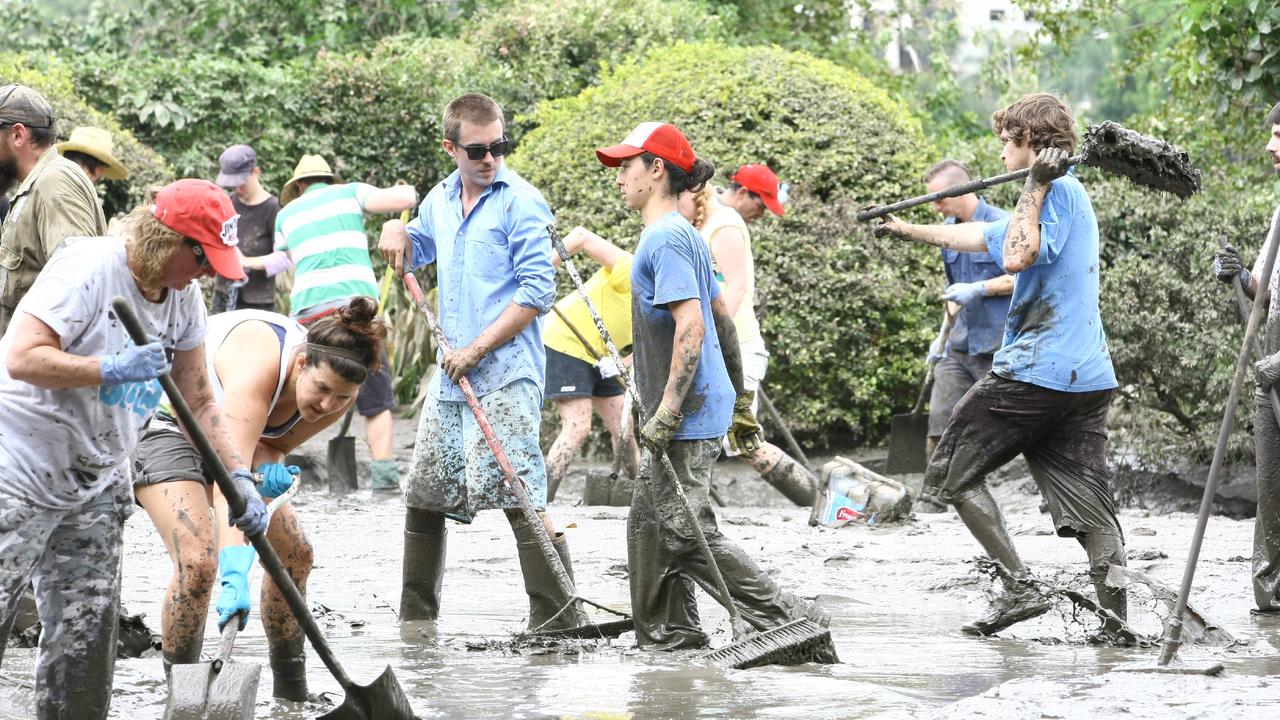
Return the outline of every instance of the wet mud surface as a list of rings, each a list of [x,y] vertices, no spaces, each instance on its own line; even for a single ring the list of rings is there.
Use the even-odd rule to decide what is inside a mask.
[[[1250,616],[1249,561],[1252,522],[1219,518],[1211,521],[1192,603],[1236,636],[1232,647],[1189,647],[1182,654],[1189,663],[1211,659],[1225,663],[1228,674],[1218,678],[1108,673],[1126,662],[1155,663],[1154,647],[1116,648],[1088,642],[1097,623],[1079,622],[1065,599],[1049,613],[989,639],[966,637],[958,628],[983,612],[991,582],[974,564],[978,549],[954,514],[918,515],[914,521],[886,527],[810,528],[807,510],[794,507],[737,461],[718,463],[715,484],[734,507],[719,509],[722,531],[749,551],[785,587],[804,597],[817,597],[834,614],[831,628],[843,665],[721,671],[692,661],[689,655],[637,652],[626,635],[617,641],[528,647],[511,642],[528,614],[511,532],[502,512],[483,512],[470,527],[452,524],[439,623],[397,622],[403,507],[398,497],[371,498],[367,488],[345,498],[331,498],[323,487],[306,487],[296,500],[298,515],[317,553],[307,597],[336,654],[356,682],[369,683],[390,665],[422,718],[1107,718],[1272,718],[1280,708],[1280,618]],[[571,545],[579,591],[588,598],[620,609],[628,607],[624,508],[579,506],[586,465],[573,466],[550,512]],[[1074,542],[1055,537],[1030,479],[1016,474],[995,488],[1016,543],[1034,572],[1059,584],[1089,590],[1084,552]],[[1124,510],[1121,514],[1132,566],[1176,587],[1195,517]],[[131,613],[144,612],[155,630],[171,565],[144,512],[127,522],[123,599]],[[153,655],[117,661],[112,717],[145,720],[163,717],[165,686],[160,657]],[[236,643],[235,660],[263,664],[256,718],[315,718],[325,707],[272,701],[268,656],[256,599],[263,572],[254,570],[255,615]],[[0,691],[0,718],[30,718],[29,695],[12,682],[31,678],[34,650],[8,649]],[[1129,617],[1136,630],[1156,636],[1160,632],[1159,603],[1135,590]],[[725,612],[702,594],[699,609],[716,648],[730,641]],[[309,649],[309,689],[341,700],[340,688]],[[404,420],[397,430],[398,453],[406,461],[413,423]],[[206,630],[206,655],[216,646],[216,616],[210,613]],[[313,452],[323,459],[326,436],[311,441]]]

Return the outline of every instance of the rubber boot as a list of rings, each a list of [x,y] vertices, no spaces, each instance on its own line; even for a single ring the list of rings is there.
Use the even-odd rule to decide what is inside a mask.
[[[1116,587],[1105,582],[1111,565],[1123,566],[1125,561],[1125,553],[1122,540],[1116,535],[1101,533],[1088,533],[1082,541],[1089,556],[1090,573],[1097,595],[1099,607],[1112,613],[1121,621],[1127,622],[1127,589],[1123,587]],[[1112,620],[1105,620],[1103,626],[1104,633],[1118,633],[1123,631],[1123,625]]]
[[[376,494],[389,493],[396,493],[400,492],[399,473],[394,460],[389,459],[372,460],[369,465],[371,476],[371,491]]]
[[[1020,559],[1005,526],[1003,516],[988,487],[983,483],[953,502],[962,520],[989,556],[1004,568],[1003,580],[1005,586],[1003,592],[992,600],[986,613],[979,619],[962,627],[963,632],[974,635],[991,635],[1017,623],[1044,614],[1051,606],[1047,599],[1025,580],[1030,574]]]
[[[439,616],[440,602],[447,541],[447,533],[443,514],[409,508],[406,513],[406,529],[404,533],[404,549],[402,569],[402,588],[400,608],[400,621],[436,620]]]
[[[552,622],[543,627],[568,601],[561,589],[531,529],[525,526],[516,530],[518,555],[526,592],[529,598],[529,614],[528,629],[555,630],[576,627],[575,611],[571,608],[566,610]],[[573,571],[566,538],[563,533],[556,533],[552,543],[571,581],[573,580]]]
[[[305,660],[305,638],[300,631],[298,635],[269,648],[269,660],[273,678],[272,697],[297,702],[304,702],[308,700]]]
[[[798,506],[805,507],[813,506],[816,500],[818,481],[805,467],[786,454],[781,454],[778,461],[761,475],[764,480]]]

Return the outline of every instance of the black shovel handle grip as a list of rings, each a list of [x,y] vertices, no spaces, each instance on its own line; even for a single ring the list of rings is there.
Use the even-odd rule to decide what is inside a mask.
[[[263,532],[249,537],[267,573],[272,579],[321,659],[345,691],[353,684],[333,654],[310,612],[307,603]],[[227,500],[229,508],[234,515],[242,514],[247,503],[232,481],[220,457],[199,425],[192,411],[169,374],[165,373],[158,378],[169,399],[172,408],[201,457],[206,473],[210,474]],[[113,310],[135,343],[140,346],[151,342],[128,301],[120,295],[112,300]]]

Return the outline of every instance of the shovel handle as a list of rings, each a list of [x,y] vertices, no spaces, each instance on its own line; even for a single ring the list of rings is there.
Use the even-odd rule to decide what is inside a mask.
[[[934,380],[934,370],[938,360],[929,361],[925,379],[921,387],[916,403],[911,411],[912,416],[921,412],[931,386]],[[945,347],[956,320],[956,316],[944,310],[945,314],[944,322],[937,337],[937,341],[941,349]]]
[[[242,620],[247,617],[247,611],[241,611],[228,620],[222,631],[221,638],[216,658],[212,664],[214,672],[218,672],[230,657]]]
[[[877,205],[861,210],[856,217],[859,222],[864,222],[882,217],[889,214],[939,200],[968,194],[1000,184],[1026,178],[1030,172],[1030,167],[1024,169],[994,176],[991,176],[957,184],[932,193],[904,200],[888,205]],[[1086,156],[1082,154],[1071,157],[1067,161],[1070,166],[1082,163]]]
[[[306,601],[263,532],[248,537],[259,556],[260,561],[280,592],[321,659],[346,692],[352,687],[352,682],[333,654],[310,612]],[[171,406],[200,455],[206,472],[211,475],[226,499],[233,515],[241,515],[247,503],[232,481],[220,457],[199,425],[193,413],[170,375],[166,372],[158,378],[169,399]],[[116,316],[123,324],[136,345],[145,345],[151,341],[125,297],[117,296],[111,303]]]

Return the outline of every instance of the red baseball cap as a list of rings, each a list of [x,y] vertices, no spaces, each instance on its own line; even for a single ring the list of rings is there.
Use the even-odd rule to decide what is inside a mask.
[[[639,125],[619,144],[595,150],[601,164],[610,167],[618,167],[623,160],[648,152],[675,165],[687,173],[691,171],[697,158],[690,144],[683,134],[671,123],[645,122]]]
[[[783,216],[784,208],[779,198],[779,181],[775,173],[764,164],[747,164],[740,167],[729,179],[759,196],[767,208],[777,216]]]
[[[153,213],[161,223],[184,236],[199,242],[212,267],[218,275],[228,280],[238,281],[246,278],[236,246],[238,242],[237,229],[239,216],[226,192],[210,181],[201,179],[182,179],[165,186],[156,194]]]

